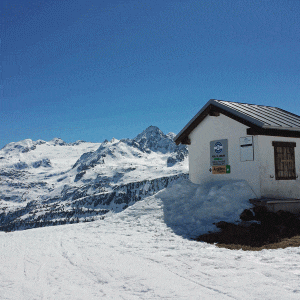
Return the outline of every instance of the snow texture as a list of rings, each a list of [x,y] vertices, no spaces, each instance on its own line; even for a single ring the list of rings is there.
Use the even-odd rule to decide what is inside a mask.
[[[209,186],[196,186],[182,180],[155,195],[145,198],[120,213],[109,213],[104,220],[87,223],[50,227],[8,233],[0,232],[0,291],[1,299],[115,299],[176,299],[180,300],[201,299],[242,299],[299,299],[300,295],[299,280],[300,248],[291,248],[254,252],[223,249],[206,243],[189,240],[175,233],[174,221],[180,228],[187,228],[187,223],[180,215],[186,216],[190,213],[190,218],[198,217],[199,209],[194,210],[197,194],[200,198],[200,205],[204,205],[204,197],[211,203],[205,208],[209,210],[215,205],[224,200],[226,204],[231,199],[229,189],[234,188],[233,193],[245,197],[250,192],[244,182],[220,183]],[[229,207],[238,209],[242,206],[235,203]],[[180,192],[185,186],[187,192]],[[230,216],[229,209],[224,216]],[[222,198],[219,189],[223,191]],[[181,211],[184,206],[186,211]]]
[[[239,217],[243,210],[251,207],[249,200],[255,197],[255,195],[246,181],[222,181],[199,185],[191,183],[189,180],[174,182],[171,189],[165,189],[156,195],[162,199],[164,206],[164,222],[173,229],[175,233],[189,238],[198,236],[209,231],[215,231],[218,229],[212,224],[221,221],[231,222],[240,221]]]
[[[299,279],[300,248],[290,248],[255,252],[223,249],[203,242],[197,242],[190,239],[202,233],[217,230],[213,223],[221,220],[235,222],[243,210],[249,207],[248,199],[255,196],[245,181],[223,181],[200,185],[193,184],[187,180],[187,148],[174,145],[172,132],[166,135],[152,125],[134,139],[112,140],[97,144],[80,141],[68,144],[60,139],[54,139],[49,142],[27,140],[9,144],[0,151],[0,219],[3,229],[23,229],[35,227],[93,220],[92,222],[9,232],[0,232],[0,299],[54,299],[129,299],[174,299],[178,300],[205,299],[300,299]]]
[[[102,143],[89,143],[82,141],[67,143],[59,138],[54,138],[49,143],[41,140],[35,141],[28,139],[15,143],[10,143],[0,150],[0,230],[8,231],[78,222],[92,221],[101,218],[110,210],[118,212],[122,210],[147,196],[152,195],[180,177],[187,177],[188,163],[186,146],[178,146],[173,142],[174,134],[170,133],[166,135],[155,126],[150,126],[135,138],[118,140],[114,138],[110,141],[106,140]]]

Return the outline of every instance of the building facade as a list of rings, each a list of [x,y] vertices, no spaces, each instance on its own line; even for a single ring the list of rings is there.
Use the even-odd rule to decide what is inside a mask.
[[[300,199],[300,182],[298,176],[300,172],[300,117],[289,112],[273,107],[223,101],[212,99],[206,104],[175,138],[176,143],[188,144],[189,152],[189,172],[191,181],[198,184],[210,181],[229,180],[246,180],[249,184],[258,199],[263,197],[280,199],[281,198],[293,198]]]

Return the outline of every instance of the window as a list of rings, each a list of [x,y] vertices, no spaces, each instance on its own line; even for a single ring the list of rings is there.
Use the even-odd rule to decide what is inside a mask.
[[[278,180],[295,180],[296,178],[295,161],[295,153],[294,148],[296,147],[296,143],[292,142],[277,142],[273,141],[272,144],[274,147],[275,170],[275,179]]]

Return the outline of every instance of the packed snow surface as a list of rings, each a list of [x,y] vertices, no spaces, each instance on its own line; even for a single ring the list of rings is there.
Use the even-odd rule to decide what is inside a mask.
[[[242,208],[247,207],[246,199],[252,192],[244,182],[220,182],[215,184],[198,186],[181,180],[156,194],[138,202],[119,213],[108,213],[105,219],[93,222],[42,228],[6,233],[0,231],[0,299],[129,299],[210,299],[300,299],[299,281],[300,277],[300,248],[291,248],[253,252],[238,250],[221,249],[207,243],[193,241],[185,237],[190,234],[194,234],[198,225],[211,227],[213,219],[224,218],[228,220],[234,220]]]

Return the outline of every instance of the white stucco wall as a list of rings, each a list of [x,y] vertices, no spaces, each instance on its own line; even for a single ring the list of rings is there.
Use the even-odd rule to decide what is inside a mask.
[[[222,180],[243,179],[247,181],[258,198],[261,197],[259,169],[260,163],[258,137],[256,136],[253,137],[254,149],[254,161],[241,162],[240,157],[240,150],[239,137],[247,137],[247,129],[248,127],[224,115],[220,114],[218,117],[208,116],[190,133],[189,137],[191,141],[191,145],[189,145],[189,172],[191,181],[198,184],[204,182]],[[228,162],[231,167],[231,174],[213,174],[209,171],[210,167],[210,141],[217,140],[220,139],[228,139]]]
[[[272,145],[272,141],[291,142],[296,142],[295,152],[295,156],[296,174],[300,176],[300,139],[298,138],[277,137],[271,136],[258,136],[258,141],[260,152],[261,162],[260,166],[261,172],[260,179],[261,177],[261,191],[262,195],[266,197],[281,198],[300,198],[300,177],[295,180],[276,180],[275,177],[274,149]]]

